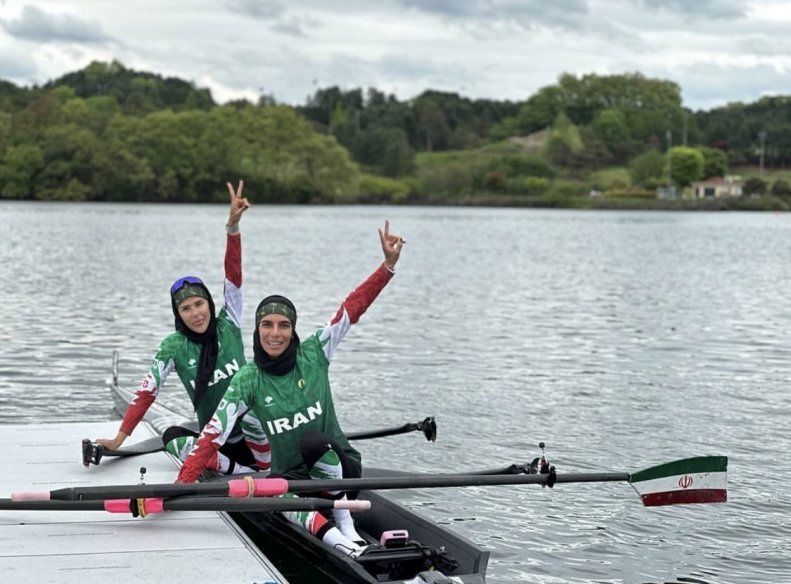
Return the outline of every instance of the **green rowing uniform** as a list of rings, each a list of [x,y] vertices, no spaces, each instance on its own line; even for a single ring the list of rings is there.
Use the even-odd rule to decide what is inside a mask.
[[[155,399],[170,373],[175,370],[193,404],[201,427],[208,422],[234,375],[246,363],[240,325],[242,311],[241,240],[240,235],[228,235],[227,240],[225,260],[224,305],[217,317],[217,332],[219,347],[215,370],[209,382],[208,390],[199,404],[195,404],[194,391],[197,369],[202,347],[177,331],[172,333],[161,342],[150,369],[140,384],[122,422],[121,430],[129,436]]]
[[[191,454],[186,460],[179,475],[181,482],[195,482],[213,453],[224,444],[237,420],[251,412],[260,422],[260,426],[271,446],[271,474],[308,477],[308,471],[300,455],[299,440],[305,431],[319,431],[333,438],[349,457],[360,463],[361,456],[349,443],[338,423],[333,403],[328,374],[329,364],[339,344],[350,328],[362,315],[392,277],[393,273],[383,265],[348,296],[332,320],[324,327],[300,344],[294,369],[281,377],[265,373],[256,363],[248,363],[235,375],[209,424],[205,427]]]

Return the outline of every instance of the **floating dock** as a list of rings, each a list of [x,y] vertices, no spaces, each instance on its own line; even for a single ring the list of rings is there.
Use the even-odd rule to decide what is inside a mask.
[[[178,512],[158,514],[141,519],[99,511],[82,512],[70,511],[0,511],[0,573],[3,581],[30,584],[49,582],[61,584],[191,584],[202,581],[214,584],[287,584],[286,580],[227,515],[219,512]],[[140,468],[145,467],[145,483],[165,483],[174,481],[178,470],[175,460],[163,452],[123,458],[104,458],[100,466],[82,467],[80,450],[82,438],[114,437],[120,423],[110,422],[0,426],[0,497],[9,497],[12,492],[95,485],[140,483]],[[126,443],[132,444],[156,435],[146,422],[141,422]]]

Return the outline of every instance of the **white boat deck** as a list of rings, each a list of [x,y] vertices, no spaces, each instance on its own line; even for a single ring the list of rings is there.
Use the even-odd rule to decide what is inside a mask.
[[[0,573],[4,582],[78,584],[134,584],[210,582],[214,584],[285,584],[286,580],[226,514],[217,512],[166,512],[141,519],[98,511],[0,511]],[[0,497],[7,498],[14,491],[49,490],[63,487],[139,483],[141,466],[146,466],[145,483],[168,483],[174,481],[178,468],[174,460],[163,452],[124,458],[104,458],[100,466],[82,467],[80,447],[82,438],[114,437],[120,423],[113,422],[0,426]],[[156,435],[144,421],[126,443],[132,444]]]

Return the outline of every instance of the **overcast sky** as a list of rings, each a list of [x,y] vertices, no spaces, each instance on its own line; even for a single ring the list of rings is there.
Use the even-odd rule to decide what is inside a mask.
[[[407,100],[428,88],[457,92],[473,98],[524,100],[541,87],[553,84],[563,71],[577,74],[637,72],[679,83],[685,106],[703,110],[733,101],[752,101],[769,94],[791,94],[791,1],[758,0],[131,0],[0,0],[0,77],[22,85],[42,83],[94,61],[117,59],[129,67],[183,78],[210,89],[218,102],[245,96],[255,101],[261,91],[281,102],[300,104],[319,87],[338,85],[346,89],[373,86]]]

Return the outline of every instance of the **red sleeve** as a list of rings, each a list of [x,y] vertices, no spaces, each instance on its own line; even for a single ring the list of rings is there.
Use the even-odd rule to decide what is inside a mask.
[[[131,435],[134,430],[152,403],[154,402],[155,398],[152,394],[138,391],[135,398],[128,408],[123,419],[120,430],[127,435]]]
[[[329,324],[334,324],[341,319],[345,308],[352,325],[356,324],[360,318],[367,310],[380,293],[393,277],[394,273],[387,268],[384,263],[375,271],[361,284],[350,293],[344,301],[336,314]]]
[[[120,430],[130,436],[149,408],[156,398],[157,388],[156,382],[152,374],[148,373],[144,378],[137,390],[135,396],[131,402],[124,416]]]
[[[238,234],[234,235],[228,234],[227,239],[224,268],[225,266],[225,278],[232,283],[239,289],[242,284],[242,268],[241,245],[241,235]]]
[[[210,432],[205,428],[192,450],[183,464],[178,475],[177,481],[183,483],[191,483],[197,481],[204,469],[206,469],[210,460],[220,450],[220,445],[214,441],[218,434]]]

